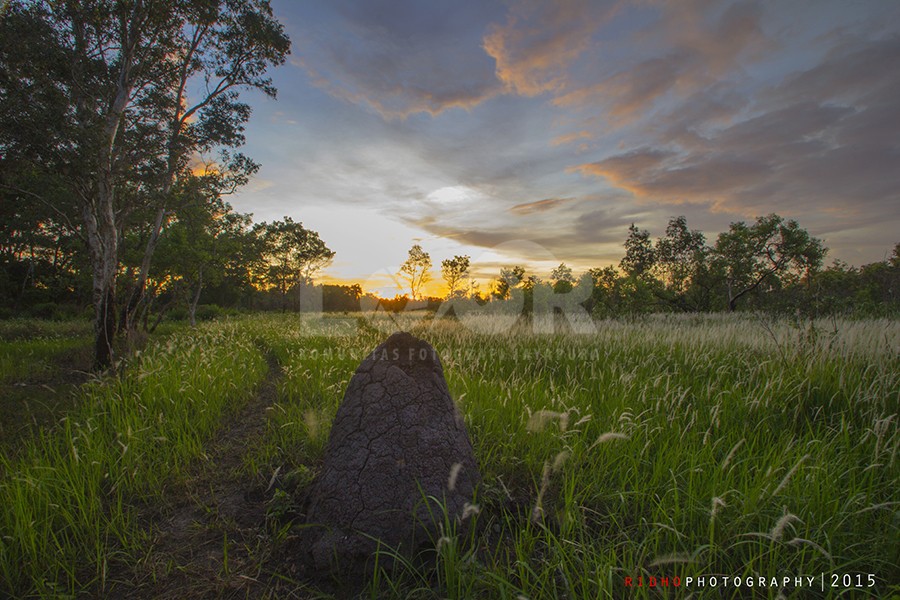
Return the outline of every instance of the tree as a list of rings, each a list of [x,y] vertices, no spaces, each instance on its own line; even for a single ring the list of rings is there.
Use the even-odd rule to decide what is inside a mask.
[[[554,292],[558,294],[567,293],[573,289],[575,282],[575,278],[571,268],[564,263],[562,263],[552,271],[550,277]]]
[[[81,0],[11,2],[2,21],[0,39],[16,41],[0,47],[0,100],[14,99],[15,108],[3,116],[0,149],[13,168],[0,168],[4,187],[73,223],[77,220],[90,257],[95,324],[95,366],[102,369],[112,362],[112,339],[116,331],[116,282],[120,264],[120,241],[126,232],[149,222],[148,235],[141,266],[125,309],[126,317],[133,312],[141,298],[155,248],[167,219],[170,197],[176,181],[189,172],[189,161],[195,154],[242,144],[242,129],[250,114],[249,107],[237,100],[239,89],[256,88],[273,97],[276,92],[264,73],[269,66],[282,63],[289,50],[289,40],[272,14],[267,0]],[[24,179],[7,174],[22,172],[24,166],[65,182],[71,199],[61,205]],[[256,166],[243,156],[225,154],[220,163],[235,185],[243,184]]]
[[[84,283],[80,275],[82,265],[77,250],[81,241],[68,226],[57,219],[50,218],[32,203],[11,201],[4,198],[0,203],[0,305],[16,310],[29,304],[44,303],[76,303],[83,297]]]
[[[688,229],[685,216],[681,216],[670,219],[666,229],[666,235],[658,240],[655,249],[656,265],[661,274],[666,287],[677,294],[682,294],[686,291],[699,267],[704,262],[706,253],[705,238],[702,232]]]
[[[496,299],[503,300],[509,299],[512,291],[523,282],[525,271],[524,267],[517,265],[510,268],[504,267],[500,269],[500,273],[498,278],[494,283],[492,294]]]
[[[448,287],[448,292],[447,297],[452,298],[459,293],[463,293],[466,291],[460,288],[460,284],[468,277],[470,264],[470,257],[466,255],[457,255],[450,259],[446,259],[441,262],[441,274]]]
[[[324,243],[317,232],[308,230],[299,222],[295,222],[287,215],[283,221],[259,224],[255,228],[262,238],[267,266],[267,280],[269,285],[280,292],[282,300],[282,309],[286,309],[287,292],[298,285],[312,285],[314,274],[329,264],[335,255]]]
[[[188,308],[191,325],[196,323],[196,310],[205,286],[221,284],[228,275],[233,263],[241,254],[250,222],[249,215],[234,212],[230,205],[217,196],[207,197],[199,189],[187,189],[183,193],[193,195],[193,201],[185,203],[178,211],[175,222],[170,225],[161,240],[157,253],[162,255],[159,261],[158,271],[184,283],[184,289],[189,292]]]
[[[625,242],[625,255],[620,263],[620,267],[628,276],[639,277],[649,274],[655,263],[655,254],[648,230],[640,230],[632,223],[629,228],[629,232]]]
[[[416,244],[410,248],[407,259],[400,267],[399,275],[407,281],[410,288],[411,299],[416,300],[420,299],[422,286],[430,280],[430,270],[432,263],[429,254],[424,251],[420,245]]]
[[[141,301],[153,254],[171,205],[167,201],[176,179],[189,168],[189,160],[198,153],[208,152],[216,148],[233,148],[244,144],[243,127],[250,117],[250,107],[239,101],[239,89],[255,89],[274,99],[276,91],[266,73],[268,67],[282,64],[291,47],[281,25],[273,16],[268,0],[206,0],[205,3],[187,3],[176,46],[180,59],[175,63],[176,71],[167,85],[170,101],[163,105],[155,122],[164,127],[164,150],[156,159],[160,165],[156,196],[160,198],[148,237],[139,273],[123,313],[123,321],[127,327],[129,315]],[[243,155],[223,151],[220,159],[206,175],[218,185],[219,193],[228,193],[245,184],[259,166]],[[191,82],[203,80],[205,90],[194,97],[187,92]]]
[[[736,311],[738,300],[756,290],[764,283],[777,285],[781,283],[779,277],[805,277],[808,282],[812,274],[820,268],[827,251],[820,240],[812,237],[793,220],[786,221],[775,213],[759,218],[752,226],[742,222],[732,223],[728,231],[718,236],[713,253],[713,260],[724,281],[729,311]]]
[[[670,219],[665,236],[658,239],[655,248],[655,265],[665,287],[663,297],[672,305],[682,310],[698,310],[706,306],[707,266],[707,258],[710,250],[705,243],[705,237],[702,232],[688,229],[685,216],[681,216]]]
[[[360,284],[342,285],[335,285],[327,284],[322,286],[322,307],[324,311],[359,311],[361,307],[360,300],[363,296],[363,292]]]
[[[606,317],[614,315],[616,311],[618,303],[618,291],[619,274],[615,268],[611,265],[606,267],[589,269],[588,273],[592,280],[593,288],[591,299],[591,313],[596,316],[602,317]]]

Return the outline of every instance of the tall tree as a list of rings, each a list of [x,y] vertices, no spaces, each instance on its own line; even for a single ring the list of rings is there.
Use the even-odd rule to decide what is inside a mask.
[[[249,106],[238,100],[241,89],[255,89],[274,99],[277,94],[266,72],[269,67],[283,63],[291,47],[280,23],[274,19],[268,0],[206,0],[187,4],[176,46],[179,55],[167,91],[171,99],[161,106],[157,121],[164,129],[164,151],[157,159],[159,164],[156,213],[152,222],[138,276],[123,312],[123,323],[127,326],[130,315],[141,301],[153,254],[168,213],[172,208],[170,195],[177,178],[187,170],[191,157],[217,148],[232,148],[244,144],[243,127],[251,115]],[[223,152],[221,161],[211,172],[219,177],[220,193],[227,193],[244,184],[257,169],[257,165],[243,155]],[[192,83],[203,81],[203,92],[188,93]]]
[[[702,232],[689,229],[684,215],[670,219],[664,236],[657,241],[655,249],[656,265],[663,277],[663,281],[669,289],[679,294],[683,293],[689,285],[693,276],[705,259],[705,237]]]
[[[464,293],[465,289],[460,289],[460,285],[468,275],[470,264],[470,257],[466,255],[457,255],[450,259],[446,259],[441,262],[441,274],[448,287],[448,298],[452,298],[458,293]]]
[[[722,273],[729,311],[736,310],[738,301],[761,287],[765,283],[779,283],[778,278],[784,275],[809,278],[821,265],[827,252],[820,239],[812,237],[793,220],[786,220],[775,214],[758,218],[752,226],[742,222],[732,223],[727,231],[718,236],[713,252],[713,260],[717,269]]]
[[[707,279],[707,258],[710,250],[705,243],[705,237],[701,231],[688,229],[685,216],[671,218],[667,226],[665,236],[658,239],[655,248],[655,266],[665,287],[662,291],[665,300],[680,310],[699,310],[705,306]]]
[[[1,168],[4,187],[79,222],[90,258],[96,335],[95,362],[101,368],[112,362],[112,339],[116,329],[116,280],[119,269],[120,243],[125,231],[141,225],[149,212],[148,241],[126,313],[132,312],[140,298],[160,232],[166,222],[167,208],[174,182],[188,171],[189,160],[197,153],[241,144],[243,123],[249,118],[249,107],[237,101],[239,89],[255,88],[274,96],[275,91],[264,73],[269,66],[282,63],[290,45],[266,0],[48,0],[11,2],[0,31],[0,39],[15,39],[19,49],[5,46],[0,54],[0,98],[15,98],[18,107],[8,121],[4,115],[0,144],[16,162],[63,179],[71,191],[75,206],[60,206],[20,178],[6,176],[11,170]],[[221,160],[239,185],[253,169],[253,163],[237,154]],[[37,73],[20,77],[24,64]]]
[[[410,288],[411,299],[416,300],[420,298],[423,285],[429,281],[431,276],[430,271],[432,264],[430,255],[422,249],[420,245],[414,244],[408,252],[408,258],[400,267],[399,275],[407,281]]]

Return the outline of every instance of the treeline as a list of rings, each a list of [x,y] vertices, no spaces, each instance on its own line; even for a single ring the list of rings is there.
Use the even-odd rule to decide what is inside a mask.
[[[837,313],[865,315],[896,314],[900,305],[900,244],[895,245],[891,259],[856,268],[839,261],[824,267],[827,250],[822,241],[809,235],[797,222],[772,214],[757,218],[754,223],[736,222],[718,236],[713,244],[707,244],[704,233],[689,229],[684,216],[671,219],[663,236],[652,241],[648,231],[631,226],[625,244],[625,255],[617,271],[610,267],[589,271],[595,286],[591,301],[594,315],[610,315],[667,311],[693,312],[749,310],[800,313],[810,316],[823,316]]]
[[[152,272],[147,279],[143,299],[134,316],[133,325],[151,331],[166,315],[184,317],[194,323],[200,305],[252,310],[358,310],[362,290],[359,285],[314,285],[314,276],[335,256],[316,233],[291,219],[253,224],[249,215],[237,213],[219,197],[199,195],[185,200],[169,213],[155,251]],[[90,271],[86,264],[86,250],[77,235],[37,212],[27,210],[35,205],[4,203],[0,219],[0,318],[22,315],[49,318],[89,315],[92,295]],[[117,295],[126,296],[140,267],[146,232],[130,231],[123,235]],[[216,310],[207,307],[200,316],[216,315]]]
[[[449,291],[445,299],[470,300],[478,304],[518,299],[524,312],[542,310],[541,304],[552,304],[552,295],[567,294],[596,318],[630,316],[658,312],[702,312],[752,310],[819,316],[850,313],[862,316],[894,315],[900,312],[900,243],[896,244],[890,259],[856,268],[838,260],[824,268],[828,248],[793,221],[771,213],[750,223],[735,222],[710,245],[702,232],[690,229],[684,215],[670,219],[664,235],[654,240],[649,232],[631,225],[624,241],[625,254],[618,265],[590,269],[579,277],[563,262],[545,279],[519,265],[502,268],[484,292],[470,277],[470,256],[456,256],[441,262],[441,275]],[[431,278],[432,258],[415,244],[397,275],[407,281],[411,298],[417,299],[422,286]],[[405,310],[407,296],[382,303],[386,310]],[[440,302],[437,298],[429,298],[432,305]]]

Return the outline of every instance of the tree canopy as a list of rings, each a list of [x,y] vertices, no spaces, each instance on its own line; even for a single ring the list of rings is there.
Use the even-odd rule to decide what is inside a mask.
[[[122,320],[127,325],[142,299],[153,256],[163,228],[170,223],[177,182],[192,175],[191,160],[219,148],[215,179],[221,194],[245,183],[258,166],[243,155],[229,151],[244,143],[243,130],[251,109],[239,99],[241,90],[256,89],[274,98],[276,92],[265,72],[284,61],[291,45],[267,0],[65,0],[57,2],[12,0],[0,22],[0,122],[0,185],[7,200],[36,204],[48,216],[77,234],[87,246],[95,320],[97,367],[107,367],[112,361],[112,340],[115,333],[123,237],[136,230],[147,236],[139,267],[130,271]]]

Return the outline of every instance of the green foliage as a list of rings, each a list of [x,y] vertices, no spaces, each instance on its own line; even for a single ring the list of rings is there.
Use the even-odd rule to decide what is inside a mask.
[[[739,299],[765,284],[775,289],[785,283],[795,283],[805,276],[807,280],[820,266],[827,251],[820,240],[812,237],[793,220],[786,221],[778,215],[773,214],[758,218],[755,223],[749,226],[742,222],[732,223],[728,231],[721,233],[717,239],[712,258],[716,270],[722,274],[727,292],[729,310],[735,310]]]
[[[628,236],[624,242],[625,255],[620,262],[620,267],[628,276],[641,277],[650,272],[656,261],[656,257],[649,231],[639,229],[632,223],[629,228]]]
[[[744,309],[786,313],[800,312],[811,316],[852,312],[861,315],[894,315],[900,305],[900,267],[889,261],[867,265],[858,269],[839,263],[825,270],[821,268],[827,249],[796,222],[773,214],[758,219],[753,223],[736,222],[719,235],[714,246],[707,246],[702,232],[689,229],[684,216],[674,217],[669,222],[664,236],[652,244],[649,232],[631,225],[625,243],[626,254],[620,265],[623,275],[611,267],[589,270],[594,286],[590,307],[596,317],[629,316],[659,312],[705,312]]]
[[[329,264],[334,256],[334,252],[330,250],[320,238],[317,232],[304,228],[301,222],[294,222],[291,218],[286,216],[283,221],[274,221],[270,223],[262,223],[254,227],[262,243],[263,258],[267,267],[267,285],[278,290],[282,298],[282,308],[286,308],[287,292],[296,286],[312,284],[314,275],[322,268]]]
[[[217,166],[204,177],[220,196],[244,185],[259,166],[245,156],[228,151],[243,144],[250,106],[240,101],[240,90],[256,89],[273,98],[276,93],[266,69],[283,63],[291,45],[267,0],[231,0],[224,2],[31,2],[13,0],[0,23],[0,155],[0,189],[5,201],[28,207],[9,221],[33,220],[60,231],[39,249],[81,259],[56,267],[56,274],[77,273],[91,275],[91,299],[96,311],[97,367],[107,367],[112,360],[111,337],[115,330],[117,281],[124,252],[119,247],[120,240],[149,233],[136,269],[126,271],[134,277],[121,322],[128,323],[142,296],[161,229],[182,184],[193,178],[190,162],[196,155],[222,150]],[[22,290],[33,276],[27,272],[0,282],[0,292],[9,295],[10,281],[22,281]],[[65,233],[79,235],[83,244],[69,247]],[[29,251],[30,269],[42,252]],[[19,251],[16,265],[24,261]]]
[[[576,281],[571,268],[564,263],[562,263],[551,272],[550,278],[554,292],[558,294],[564,294],[570,292],[573,288]]]

